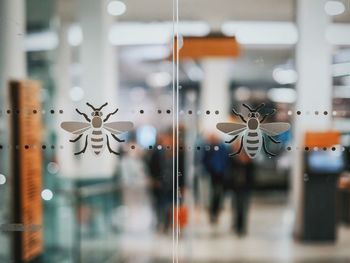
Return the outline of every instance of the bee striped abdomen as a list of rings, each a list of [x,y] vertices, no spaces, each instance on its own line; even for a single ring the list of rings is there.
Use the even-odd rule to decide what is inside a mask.
[[[259,151],[260,151],[262,143],[262,140],[261,133],[257,131],[259,130],[247,130],[244,140],[244,147],[247,154],[252,158],[254,158]]]
[[[93,129],[91,135],[91,145],[93,152],[97,155],[99,155],[101,153],[104,146],[104,138],[103,133],[101,129]]]

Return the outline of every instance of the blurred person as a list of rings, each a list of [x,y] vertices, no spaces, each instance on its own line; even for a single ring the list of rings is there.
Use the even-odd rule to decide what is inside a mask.
[[[210,222],[213,224],[217,223],[222,201],[222,199],[224,192],[224,180],[225,174],[227,167],[228,154],[229,154],[225,144],[214,134],[210,134],[208,138],[208,146],[210,146],[210,149],[204,152],[203,161],[203,165],[207,171],[210,177],[211,189],[209,214],[210,212]]]
[[[186,176],[185,161],[186,157],[185,144],[185,136],[186,138],[185,130],[185,126],[180,123],[179,128],[178,156],[175,160],[175,172],[177,170],[178,174],[175,178],[175,185],[178,186],[178,203],[176,201],[172,210],[174,214],[174,222],[179,224],[180,229],[185,228],[188,222],[188,209],[187,205],[184,201],[186,192]],[[178,219],[176,218],[178,215]]]
[[[178,150],[179,148],[178,156],[179,157],[174,160],[178,161],[178,166],[175,162],[175,165],[177,165],[179,176],[175,177],[175,180],[179,179],[178,180],[178,184],[181,196],[184,197],[186,185],[185,166],[185,157],[186,159],[185,150],[185,137],[186,137],[184,125],[180,124],[179,127],[179,136]]]
[[[161,232],[165,232],[169,230],[171,223],[172,210],[173,200],[173,161],[172,152],[171,148],[166,148],[172,146],[172,135],[169,131],[168,133],[159,134],[157,140],[157,144],[162,146],[162,149],[154,149],[150,157],[149,164],[149,168],[151,180],[151,189],[153,200],[153,206],[156,214],[157,220],[157,229]]]
[[[253,187],[254,177],[254,165],[252,159],[248,157],[244,150],[241,153],[232,158],[230,162],[231,166],[230,172],[228,176],[228,182],[227,184],[233,191],[232,201],[233,221],[232,227],[239,236],[245,235],[247,230],[247,221],[250,197],[251,192]],[[236,142],[233,147],[235,151],[238,145]]]

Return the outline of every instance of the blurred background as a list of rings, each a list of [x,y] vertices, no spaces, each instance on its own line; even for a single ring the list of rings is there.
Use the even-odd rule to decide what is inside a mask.
[[[346,0],[223,0],[219,1],[195,0],[174,2],[169,0],[136,1],[132,0],[0,0],[0,262],[199,262],[350,262],[350,33],[350,2]],[[259,111],[262,117],[276,110],[275,114],[266,117],[265,122],[288,122],[292,129],[271,138],[264,137],[267,150],[277,156],[271,156],[262,149],[252,160],[245,152],[229,157],[240,149],[241,137],[228,144],[235,137],[217,130],[216,124],[222,122],[243,122],[231,109],[248,119],[249,112],[244,103],[253,108],[265,103]],[[85,147],[85,138],[92,130],[86,131],[80,140],[69,142],[77,137],[62,129],[59,124],[67,121],[86,122],[86,118],[78,114],[77,109],[91,118],[92,109],[87,102],[97,108],[108,102],[102,110],[103,118],[119,109],[107,122],[129,121],[134,124],[134,129],[117,136],[126,142],[119,142],[106,130],[102,141],[107,144],[99,157],[92,152],[92,143],[88,138],[86,152],[74,155]]]

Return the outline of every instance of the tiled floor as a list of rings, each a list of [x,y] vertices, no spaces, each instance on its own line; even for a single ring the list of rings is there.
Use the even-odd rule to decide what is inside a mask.
[[[249,218],[249,227],[248,234],[244,237],[237,237],[231,230],[231,214],[227,201],[217,227],[213,227],[208,223],[206,211],[197,211],[197,215],[192,221],[190,226],[183,232],[179,242],[178,250],[180,262],[208,263],[213,262],[217,263],[240,262],[298,262],[302,263],[331,262],[350,262],[350,228],[340,227],[338,241],[334,244],[304,244],[293,241],[291,235],[293,215],[287,204],[286,200],[283,196],[255,196],[252,201]],[[116,240],[109,242],[109,245],[119,247],[117,255],[109,262],[124,262],[143,263],[172,262],[172,235],[153,234],[149,232],[145,233],[125,233]]]

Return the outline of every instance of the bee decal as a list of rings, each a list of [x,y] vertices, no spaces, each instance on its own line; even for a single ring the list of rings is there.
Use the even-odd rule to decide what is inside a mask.
[[[267,155],[271,156],[275,156],[276,154],[270,152],[267,148],[265,140],[265,137],[269,138],[272,142],[277,144],[281,142],[276,140],[272,137],[278,135],[290,129],[290,124],[283,122],[267,123],[263,123],[267,117],[272,115],[276,112],[275,108],[272,112],[266,114],[260,119],[260,114],[258,111],[266,105],[263,103],[254,109],[245,104],[242,105],[249,110],[248,119],[246,121],[242,114],[238,113],[233,109],[232,111],[234,115],[238,116],[244,123],[235,123],[225,122],[216,124],[217,129],[229,135],[234,136],[231,140],[224,142],[227,143],[231,143],[237,139],[241,134],[240,148],[235,152],[230,154],[231,157],[240,153],[243,147],[245,151],[250,158],[255,158],[262,148]]]
[[[74,139],[69,141],[73,143],[79,141],[83,137],[84,133],[90,132],[85,135],[85,139],[84,148],[80,151],[73,154],[77,155],[81,154],[85,152],[88,146],[88,142],[90,142],[91,148],[95,155],[100,155],[103,151],[106,145],[109,152],[119,156],[119,153],[112,150],[110,144],[108,131],[116,141],[121,142],[125,142],[116,136],[123,133],[133,129],[133,123],[128,121],[112,122],[107,122],[109,118],[113,115],[117,113],[118,109],[111,113],[107,114],[105,118],[103,118],[102,108],[108,105],[108,103],[103,104],[100,108],[96,108],[89,103],[85,103],[93,110],[91,114],[92,118],[90,119],[87,114],[83,113],[76,109],[77,113],[83,116],[87,122],[61,122],[61,128],[75,135],[79,135]]]

